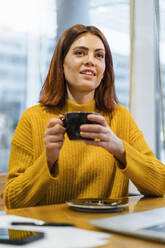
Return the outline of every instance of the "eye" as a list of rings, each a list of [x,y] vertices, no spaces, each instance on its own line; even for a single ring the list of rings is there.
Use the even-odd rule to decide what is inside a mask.
[[[97,57],[100,59],[104,59],[105,57],[106,56],[102,53],[97,53],[96,56]]]
[[[78,50],[74,52],[75,55],[80,56],[84,55],[84,51],[80,50]]]

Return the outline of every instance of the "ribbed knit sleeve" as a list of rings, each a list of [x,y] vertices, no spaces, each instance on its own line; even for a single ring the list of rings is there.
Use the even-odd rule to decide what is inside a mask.
[[[126,156],[127,166],[123,171],[123,172],[134,183],[140,192],[144,195],[159,196],[163,196],[165,193],[165,167],[160,161],[155,158],[154,158],[152,153],[148,154],[147,156],[138,151],[131,146],[126,142],[124,144],[126,152]],[[139,140],[140,142],[140,137]]]
[[[33,144],[33,140],[31,123],[30,121],[31,117],[27,111],[25,111],[20,120],[15,132],[12,142],[10,158],[9,163],[9,170],[7,184],[5,188],[4,196],[6,205],[9,208],[16,208],[30,206],[34,206],[38,204],[45,196],[46,190],[46,185],[50,177],[46,159],[46,154],[44,149],[37,159],[34,159]],[[30,112],[31,114],[34,112]]]
[[[125,120],[121,124],[124,130],[127,130],[123,123],[127,124],[128,129],[127,133],[128,133],[128,140],[123,140],[126,153],[126,168],[123,170],[121,170],[137,187],[140,192],[145,195],[151,195],[160,196],[165,194],[165,166],[162,162],[157,159],[152,151],[149,147],[144,138],[143,133],[139,129],[133,118],[128,111],[122,107],[124,111],[121,112],[121,114]]]

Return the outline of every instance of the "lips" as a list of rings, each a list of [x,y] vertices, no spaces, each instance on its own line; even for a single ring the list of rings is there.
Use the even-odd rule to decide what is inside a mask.
[[[86,69],[87,70],[83,70],[79,73],[82,74],[93,76],[96,76],[96,72],[92,70]]]

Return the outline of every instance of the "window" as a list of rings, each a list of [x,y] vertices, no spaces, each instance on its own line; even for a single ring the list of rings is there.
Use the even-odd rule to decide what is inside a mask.
[[[50,61],[51,54],[49,50],[53,47],[55,38],[56,21],[55,0],[35,0],[37,1],[29,0],[28,1],[22,0],[13,0],[15,1],[6,0],[1,4],[0,13],[0,159],[0,171],[7,172],[11,140],[20,116],[25,109],[31,105],[37,103],[40,89],[48,69],[48,65],[47,61]],[[33,91],[34,97],[30,96]]]
[[[129,15],[130,11],[129,9],[130,7],[129,0],[90,0],[90,10],[89,14],[90,20],[90,24],[96,26],[101,29],[101,30],[105,35],[109,43],[111,50],[113,58],[115,74],[115,82],[117,93],[120,103],[124,105],[128,108],[129,106],[129,66],[130,44],[129,40],[130,40],[129,24],[130,20]]]
[[[159,43],[160,51],[160,66],[162,86],[163,104],[164,109],[163,113],[165,117],[165,3],[163,0],[159,0],[159,4],[160,22],[160,45]],[[165,126],[162,129],[162,125],[165,125],[165,124],[165,123],[160,123],[161,129],[160,127],[161,132],[161,136],[160,138],[161,142],[160,147],[161,151],[160,153],[162,162],[163,161],[165,161],[165,133],[163,134],[163,129],[165,131]]]

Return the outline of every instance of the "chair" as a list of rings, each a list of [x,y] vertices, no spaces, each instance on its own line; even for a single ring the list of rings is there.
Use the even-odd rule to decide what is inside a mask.
[[[4,188],[6,183],[7,175],[6,173],[0,173],[0,210],[3,210],[4,209],[4,205],[3,194]]]

